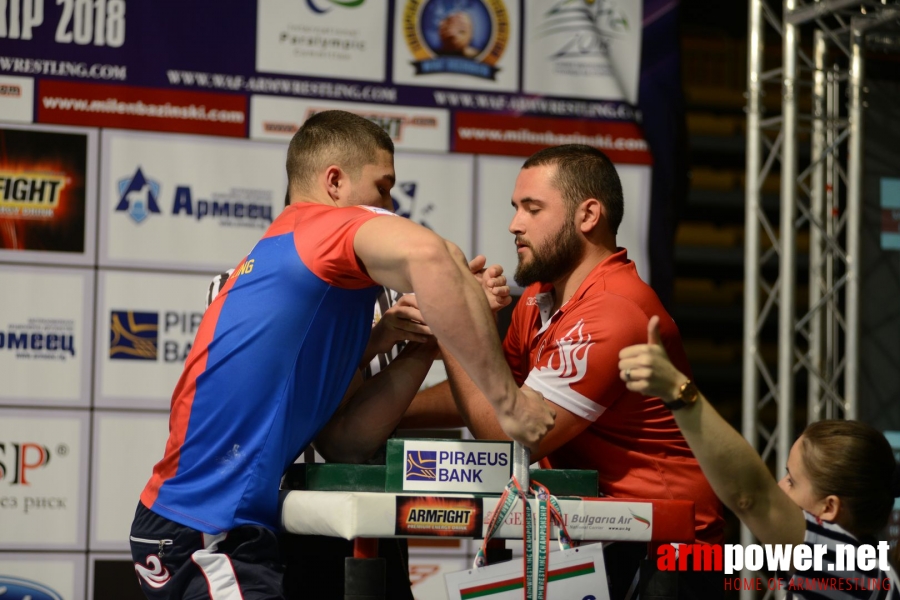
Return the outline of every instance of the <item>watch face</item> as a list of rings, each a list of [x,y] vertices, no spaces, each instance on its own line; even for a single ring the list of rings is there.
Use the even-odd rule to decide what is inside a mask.
[[[696,385],[691,381],[689,381],[682,390],[680,395],[680,399],[686,404],[692,404],[696,402],[699,396],[699,391]]]

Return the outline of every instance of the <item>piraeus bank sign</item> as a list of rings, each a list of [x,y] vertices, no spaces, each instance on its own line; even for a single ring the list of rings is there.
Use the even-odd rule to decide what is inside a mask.
[[[458,492],[463,493],[499,493],[510,480],[512,472],[512,442],[490,442],[455,440],[389,440],[387,463],[387,483],[388,491]]]

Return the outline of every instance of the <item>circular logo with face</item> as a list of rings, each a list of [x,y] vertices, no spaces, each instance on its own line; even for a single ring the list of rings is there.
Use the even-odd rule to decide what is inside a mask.
[[[407,0],[403,15],[404,36],[413,55],[417,76],[435,73],[456,73],[494,80],[499,69],[496,65],[505,50],[509,36],[509,16],[502,0]]]

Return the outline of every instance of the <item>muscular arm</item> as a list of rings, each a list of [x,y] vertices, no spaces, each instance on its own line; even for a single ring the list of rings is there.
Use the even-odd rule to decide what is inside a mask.
[[[553,425],[553,413],[533,391],[529,394],[518,389],[502,354],[494,320],[480,285],[471,275],[465,261],[454,257],[443,239],[432,232],[405,219],[382,217],[369,220],[359,228],[354,239],[354,249],[372,279],[399,291],[413,290],[425,321],[446,349],[461,360],[462,366],[493,408],[503,430],[513,438],[533,448]]]
[[[476,439],[508,439],[499,425],[487,401],[456,360],[445,351],[444,360],[448,376],[449,386],[459,414]],[[537,448],[532,448],[531,459],[536,462],[569,441],[586,429],[592,423],[545,399],[544,402],[556,412],[556,420],[553,428],[541,441]]]
[[[329,462],[360,463],[370,458],[396,428],[408,406],[428,372],[437,353],[436,343],[432,342],[426,344],[410,343],[386,369],[375,376],[353,387],[337,412],[315,439],[314,445],[319,453]]]
[[[416,395],[403,417],[398,427],[404,429],[456,428],[466,426],[454,402],[447,380],[421,391]]]
[[[673,412],[677,423],[717,496],[764,543],[800,544],[804,540],[805,520],[800,509],[779,487],[766,466],[757,453],[736,430],[731,427],[701,394],[696,404]],[[649,343],[627,347],[620,352],[620,376],[629,389],[651,396],[659,396],[671,402],[676,396],[681,385],[689,379],[672,365],[660,343],[657,317],[653,317],[648,325]],[[624,373],[629,370],[630,382]]]

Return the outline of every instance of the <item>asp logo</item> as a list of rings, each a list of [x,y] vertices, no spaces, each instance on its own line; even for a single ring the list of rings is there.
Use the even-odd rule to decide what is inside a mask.
[[[117,359],[157,361],[158,351],[159,314],[154,312],[145,312],[112,310],[110,324],[110,359]]]
[[[306,0],[307,6],[314,12],[318,14],[323,14],[329,12],[333,6],[337,6],[347,8],[356,8],[363,4],[366,0]]]
[[[28,580],[0,575],[0,596],[5,600],[63,600],[62,596],[54,590],[42,584]]]
[[[437,465],[437,451],[406,451],[406,460],[405,479],[408,481],[436,481]]]
[[[49,448],[36,443],[10,443],[0,442],[0,481],[8,480],[9,485],[30,485],[28,479],[29,471],[46,466],[50,462],[51,452]],[[57,451],[67,452],[67,447],[60,446]],[[4,596],[2,600],[9,600]]]
[[[139,166],[132,177],[122,179],[118,181],[119,202],[116,207],[115,212],[125,212],[137,223],[143,222],[151,213],[160,214],[158,202],[160,187],[158,182],[146,178]]]

